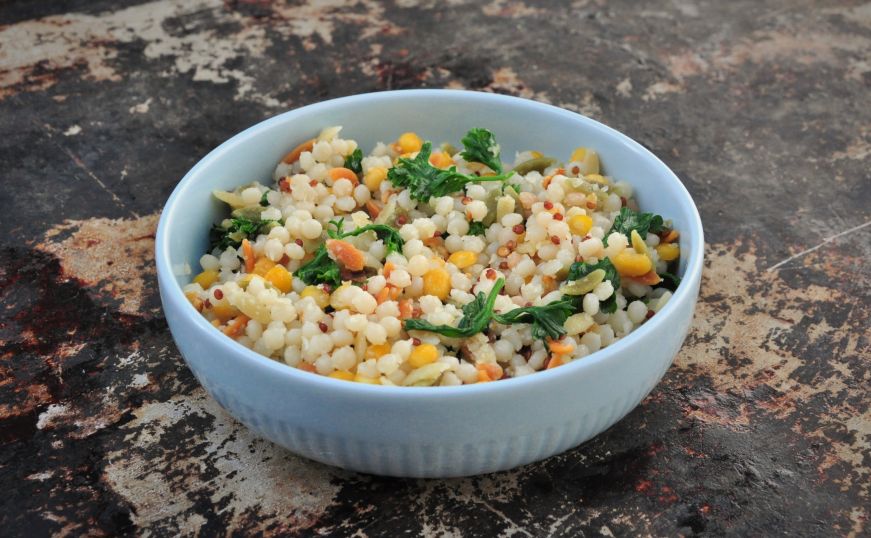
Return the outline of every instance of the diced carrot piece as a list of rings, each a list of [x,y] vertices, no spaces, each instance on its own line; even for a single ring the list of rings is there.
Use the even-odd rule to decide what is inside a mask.
[[[679,231],[672,229],[661,239],[661,243],[671,243],[677,240],[679,236]]]
[[[366,201],[365,207],[369,214],[373,219],[377,218],[381,211],[381,207],[373,200]]]
[[[548,344],[550,351],[555,354],[571,354],[574,350],[574,346],[564,341],[560,340],[561,341],[550,341]]]
[[[300,362],[297,368],[304,371],[312,373],[315,373],[315,368],[312,364],[304,362]]]
[[[641,276],[630,279],[639,283],[649,285],[656,285],[662,281],[661,277],[653,269]]]
[[[328,251],[336,261],[351,271],[359,271],[363,269],[365,259],[364,254],[350,243],[346,241],[335,239],[328,239],[326,242],[326,247]]]
[[[329,170],[329,175],[332,180],[335,181],[341,178],[348,179],[355,186],[359,185],[359,180],[355,172],[347,168],[343,167],[336,167]]]
[[[556,355],[556,354],[551,357],[545,369],[550,369],[555,368],[564,364],[564,362],[561,355]]]
[[[282,158],[282,162],[286,164],[291,164],[295,163],[303,152],[312,150],[315,143],[315,139],[311,139],[302,143],[296,147]]]
[[[224,334],[232,338],[238,337],[244,329],[248,322],[250,318],[243,314],[242,313],[230,322],[224,330]]]
[[[388,279],[392,270],[395,269],[395,265],[391,262],[389,261],[387,262],[386,262],[383,268],[382,273],[386,280],[387,279]]]
[[[242,244],[243,252],[245,263],[246,272],[250,274],[254,272],[255,264],[256,262],[254,252],[249,240],[247,238],[242,240]]]
[[[501,379],[503,375],[503,369],[496,363],[477,364],[478,376],[478,381],[481,382],[495,381]]]
[[[391,286],[390,289],[390,295],[389,295],[391,300],[394,300],[398,299],[402,292],[401,288]]]
[[[377,304],[381,304],[388,300],[390,291],[390,287],[386,286],[380,290],[375,296]]]
[[[412,317],[413,313],[413,307],[412,302],[409,298],[405,300],[399,301],[400,319],[407,319]]]

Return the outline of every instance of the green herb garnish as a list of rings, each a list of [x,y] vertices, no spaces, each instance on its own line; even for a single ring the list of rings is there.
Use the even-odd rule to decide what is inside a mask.
[[[595,270],[600,269],[605,271],[605,276],[603,281],[610,281],[615,291],[605,300],[600,302],[599,309],[605,313],[613,313],[617,307],[617,297],[616,292],[620,288],[621,282],[619,274],[616,269],[608,258],[604,258],[595,264],[589,264],[585,262],[576,262],[571,265],[567,279],[569,281],[573,281],[578,280]]]
[[[607,237],[614,232],[619,232],[629,237],[632,230],[636,230],[642,239],[646,239],[648,232],[659,233],[665,229],[663,218],[661,216],[651,213],[642,213],[636,212],[627,207],[622,207],[619,213],[610,229],[603,239],[603,243],[607,246]]]
[[[513,174],[507,174],[483,177],[458,173],[455,166],[445,169],[436,168],[429,163],[432,147],[431,142],[427,141],[423,145],[417,156],[413,159],[405,158],[399,158],[398,163],[388,170],[388,178],[395,186],[407,188],[412,199],[427,203],[434,196],[439,197],[463,190],[466,184],[470,183],[490,181],[503,181]]]
[[[619,288],[621,283],[619,274],[608,257],[599,260],[596,264],[591,264],[584,262],[576,262],[571,265],[566,280],[571,281],[579,280],[595,270],[600,269],[605,270],[605,276],[603,280],[610,280],[615,290]]]
[[[336,228],[336,231],[327,231],[331,238],[340,239],[352,236],[358,236],[366,232],[371,231],[375,233],[378,238],[382,240],[386,248],[386,255],[395,252],[402,253],[402,249],[404,245],[404,241],[398,231],[388,225],[382,224],[369,224],[348,232],[343,232],[344,218],[338,220],[329,222]]]
[[[473,221],[469,223],[469,234],[472,235],[485,236],[486,226],[480,221]]]
[[[496,141],[492,132],[483,128],[473,128],[468,131],[461,141],[465,149],[461,154],[464,159],[469,162],[477,162],[487,166],[498,174],[502,173],[503,169],[500,157],[500,148]]]
[[[341,284],[340,268],[336,262],[330,258],[327,252],[325,244],[321,244],[316,251],[313,259],[299,268],[294,272],[294,276],[299,278],[309,285],[326,284],[337,286]]]
[[[255,238],[262,233],[266,233],[273,227],[282,223],[276,220],[253,220],[239,217],[229,219],[229,225],[224,228],[223,223],[219,225],[214,225],[210,231],[210,248],[213,249],[217,248],[222,251],[229,247],[238,248],[244,239],[249,238]]]
[[[361,149],[357,148],[350,154],[346,157],[344,163],[344,167],[349,169],[358,174],[362,173],[362,162],[363,154]]]
[[[438,333],[444,336],[454,338],[467,338],[487,329],[491,320],[494,316],[493,310],[496,298],[504,285],[504,279],[499,278],[495,283],[489,294],[485,296],[483,292],[479,292],[474,300],[462,307],[463,316],[456,327],[448,325],[434,325],[421,319],[407,319],[404,323],[406,330],[424,330]]]
[[[675,291],[681,282],[681,278],[669,272],[663,272],[658,275],[662,278],[662,282],[661,282],[654,287],[663,287],[671,291]]]
[[[575,302],[570,298],[565,298],[540,306],[534,306],[517,308],[503,314],[494,314],[493,319],[499,323],[505,324],[530,323],[533,337],[545,340],[549,338],[556,341],[566,334],[565,325],[566,321],[576,310]]]
[[[266,207],[269,205],[268,198],[268,194],[272,191],[266,190],[262,195],[259,203],[261,207]]]

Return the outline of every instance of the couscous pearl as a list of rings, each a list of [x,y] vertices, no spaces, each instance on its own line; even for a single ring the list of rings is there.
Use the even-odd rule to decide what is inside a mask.
[[[370,314],[374,312],[378,305],[376,299],[370,294],[361,290],[352,300],[351,304],[356,310],[362,314]]]
[[[345,329],[334,330],[331,334],[331,337],[333,341],[334,347],[348,346],[352,344],[354,339],[352,333]]]
[[[307,239],[314,239],[320,237],[323,230],[323,226],[316,220],[310,219],[303,222],[300,227],[300,232],[303,237]]]
[[[386,375],[390,375],[400,367],[401,359],[397,354],[389,353],[380,357],[377,361],[377,368],[380,373]]]
[[[203,270],[220,270],[221,264],[218,258],[210,254],[204,254],[200,259],[200,264]]]
[[[360,314],[356,314],[349,317],[345,324],[346,328],[350,331],[359,332],[365,329],[368,323],[365,315]]]
[[[329,375],[334,369],[332,359],[326,355],[322,355],[315,360],[314,366],[317,372],[322,375]]]
[[[411,352],[413,346],[411,340],[399,340],[393,344],[391,352],[399,356],[403,360],[407,359]]]
[[[584,312],[592,316],[599,312],[599,299],[595,293],[589,293],[584,296],[583,303],[582,303]]]
[[[258,188],[254,187],[250,187],[243,190],[240,194],[243,202],[248,206],[258,204],[262,196],[261,192]]]
[[[590,332],[586,332],[581,338],[581,343],[587,347],[592,353],[599,350],[601,346],[601,338],[598,333]]]
[[[356,365],[357,362],[355,350],[349,345],[345,345],[335,350],[332,355],[332,364],[336,369],[348,371],[352,370]]]
[[[388,282],[395,286],[402,288],[409,286],[411,283],[411,278],[408,272],[402,269],[396,269],[391,272],[389,277]]]
[[[647,314],[648,309],[646,304],[641,301],[636,300],[632,302],[628,305],[627,312],[629,318],[632,322],[636,324],[640,324],[645,318]]]
[[[348,179],[344,178],[339,178],[333,185],[333,191],[336,195],[338,197],[348,196],[351,195],[353,189],[353,185]]]
[[[608,299],[614,292],[614,288],[610,281],[606,281],[602,282],[595,287],[593,291],[600,301],[604,301]]]
[[[388,337],[393,338],[397,337],[400,333],[402,328],[402,324],[400,320],[392,316],[388,316],[381,319],[380,322],[381,326],[385,328]]]
[[[383,326],[377,323],[369,323],[365,330],[365,336],[368,341],[373,344],[382,344],[386,342],[387,338],[387,331]]]

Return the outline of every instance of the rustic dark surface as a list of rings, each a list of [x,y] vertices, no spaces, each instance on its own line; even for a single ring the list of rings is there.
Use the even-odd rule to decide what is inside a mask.
[[[322,1],[312,6],[251,0],[6,2],[0,3],[0,390],[0,535],[234,534],[491,536],[703,535],[868,535],[871,485],[871,329],[871,5],[848,1],[686,1],[467,2],[462,0]],[[606,433],[573,451],[514,471],[463,480],[433,481],[386,479],[352,474],[303,460],[249,434],[207,397],[179,357],[160,312],[152,254],[157,215],[179,178],[204,154],[234,133],[278,112],[328,98],[377,90],[414,87],[454,87],[499,92],[545,101],[592,116],[632,136],[661,156],[685,182],[699,206],[709,242],[705,277],[693,330],[671,370],[644,403]]]

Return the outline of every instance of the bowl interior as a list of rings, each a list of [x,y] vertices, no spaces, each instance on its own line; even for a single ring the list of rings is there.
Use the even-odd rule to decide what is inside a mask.
[[[404,131],[414,131],[435,144],[447,141],[459,146],[460,139],[470,127],[486,127],[493,131],[502,148],[503,160],[512,162],[516,151],[535,149],[565,161],[575,147],[588,146],[599,152],[604,173],[633,185],[642,210],[657,213],[672,221],[681,234],[680,241],[682,252],[680,274],[684,273],[690,260],[701,263],[701,229],[697,212],[687,191],[667,167],[638,144],[618,132],[590,119],[555,107],[517,98],[483,93],[443,90],[413,90],[360,95],[325,102],[291,111],[257,124],[219,146],[192,169],[177,187],[166,206],[158,246],[158,263],[163,252],[179,285],[187,284],[199,268],[199,258],[207,249],[209,227],[227,214],[225,206],[210,195],[212,189],[228,189],[257,180],[270,185],[274,166],[288,151],[302,141],[317,135],[321,128],[332,125],[343,125],[342,137],[356,139],[366,154],[380,141],[391,142]]]

